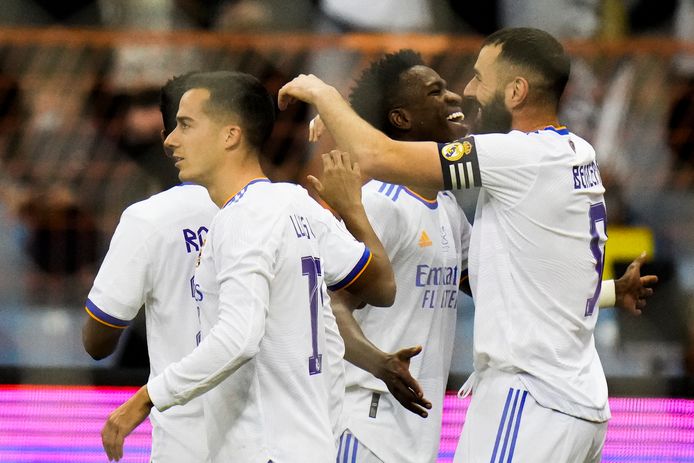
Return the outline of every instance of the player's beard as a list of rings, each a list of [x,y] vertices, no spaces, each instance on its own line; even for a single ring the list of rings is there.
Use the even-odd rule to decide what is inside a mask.
[[[489,103],[481,105],[479,120],[479,124],[476,133],[482,134],[485,133],[507,133],[511,130],[512,122],[512,117],[510,111],[505,107],[503,93],[497,92],[493,98]]]

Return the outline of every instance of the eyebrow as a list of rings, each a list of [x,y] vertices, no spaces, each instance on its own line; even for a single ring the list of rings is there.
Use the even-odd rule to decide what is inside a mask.
[[[437,79],[430,82],[426,84],[427,89],[428,88],[435,87],[445,87],[447,83],[446,82],[445,80],[441,78],[437,78]]]
[[[194,120],[190,117],[186,116],[177,116],[176,119],[176,121],[180,123],[185,122],[190,122]]]

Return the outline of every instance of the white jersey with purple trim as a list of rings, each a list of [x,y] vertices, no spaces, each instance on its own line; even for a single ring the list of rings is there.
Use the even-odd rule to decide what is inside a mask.
[[[336,455],[335,417],[330,407],[340,404],[331,391],[341,382],[339,396],[343,394],[344,368],[341,359],[345,347],[341,344],[335,360],[334,347],[326,346],[327,338],[337,333],[326,290],[326,283],[335,288],[344,287],[359,276],[369,263],[372,254],[363,244],[355,240],[331,214],[308,196],[304,189],[295,185],[271,183],[265,179],[256,179],[231,198],[213,220],[195,277],[195,288],[201,313],[203,340],[191,354],[148,383],[149,394],[159,410],[183,403],[203,393],[210,458],[220,462],[332,462]]]
[[[402,407],[391,395],[382,381],[346,362],[345,426],[372,452],[383,461],[422,463],[436,461],[439,446],[444,393],[449,372],[455,332],[457,300],[460,280],[467,276],[467,250],[472,227],[450,192],[440,192],[434,201],[427,200],[403,186],[371,181],[364,186],[362,192],[363,203],[373,227],[384,246],[393,267],[397,288],[395,303],[389,308],[369,306],[354,311],[354,315],[366,337],[383,351],[393,352],[406,347],[422,345],[423,351],[411,360],[410,371],[419,382],[432,405],[428,418],[423,419]]]
[[[184,184],[172,188],[128,207],[123,213],[88,297],[85,310],[96,320],[113,327],[126,327],[144,305],[145,309],[147,341],[150,361],[150,377],[158,375],[170,364],[182,359],[195,348],[200,323],[191,294],[191,285],[195,264],[212,219],[219,209],[210,199],[206,189],[198,185]],[[152,462],[204,462],[207,452],[201,400],[196,400],[183,407],[162,412],[153,409],[150,418],[152,425]]]
[[[605,376],[594,343],[593,333],[598,314],[597,306],[600,290],[606,234],[606,215],[602,184],[593,146],[565,128],[548,127],[531,133],[513,131],[508,134],[492,134],[469,137],[440,147],[445,182],[450,186],[465,187],[481,184],[470,247],[469,276],[475,303],[474,342],[474,365],[477,375],[490,368],[519,375],[529,392],[540,405],[586,420],[601,422],[610,418]],[[474,387],[474,377],[468,385]]]

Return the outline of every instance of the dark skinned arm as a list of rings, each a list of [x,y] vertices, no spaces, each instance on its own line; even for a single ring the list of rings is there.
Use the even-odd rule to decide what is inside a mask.
[[[370,373],[385,383],[389,391],[404,408],[424,418],[428,416],[427,409],[431,409],[431,404],[424,396],[421,387],[409,372],[410,359],[421,352],[422,346],[417,346],[401,349],[393,353],[385,353],[367,339],[353,315],[353,311],[364,306],[358,299],[343,291],[336,293],[331,293],[331,303],[337,322],[340,333],[345,343],[345,360]]]
[[[616,298],[614,306],[621,309],[638,316],[646,306],[646,299],[650,297],[654,291],[652,286],[656,284],[658,280],[657,275],[649,275],[641,276],[641,267],[646,260],[647,256],[643,251],[628,267],[624,274],[619,279],[615,280],[615,294]]]
[[[100,360],[112,354],[115,350],[121,335],[125,329],[111,327],[99,322],[87,314],[82,329],[82,342],[86,352],[96,360]]]

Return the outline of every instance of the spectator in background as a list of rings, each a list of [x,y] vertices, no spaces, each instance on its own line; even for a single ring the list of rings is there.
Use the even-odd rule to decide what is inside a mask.
[[[122,124],[118,141],[119,148],[143,169],[157,179],[158,189],[164,190],[180,183],[177,170],[171,161],[163,155],[161,145],[162,115],[160,111],[160,89],[146,88],[127,95],[122,116]]]
[[[678,190],[694,190],[694,77],[685,78],[679,77],[682,82],[679,86],[681,93],[677,95],[671,109],[668,120],[667,129],[668,141],[672,156],[669,181],[666,186]]]

